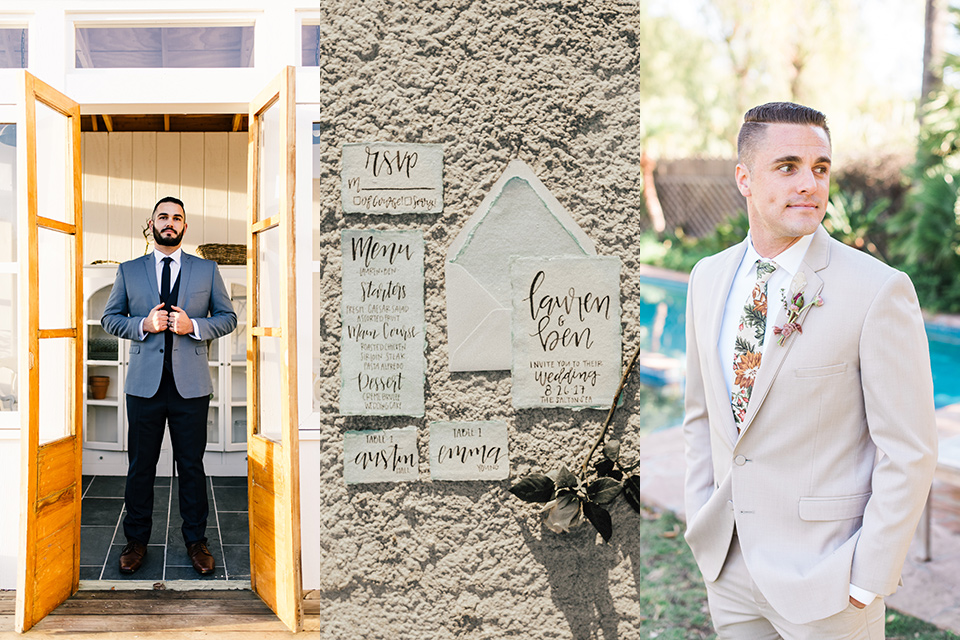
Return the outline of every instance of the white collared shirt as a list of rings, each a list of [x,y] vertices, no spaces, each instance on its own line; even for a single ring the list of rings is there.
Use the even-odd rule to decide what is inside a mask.
[[[756,271],[755,262],[761,258],[752,243],[752,239],[748,233],[747,247],[727,296],[717,346],[720,357],[720,362],[724,364],[723,372],[728,394],[732,393],[734,378],[734,346],[744,305],[756,283]],[[768,316],[764,341],[764,345],[772,344],[774,337],[773,331],[777,316],[783,305],[794,275],[798,271],[813,238],[813,234],[802,237],[793,245],[776,256],[768,259],[773,261],[779,266],[767,283]]]
[[[153,253],[155,261],[155,265],[158,289],[158,293],[162,293],[162,281],[163,259],[167,257],[173,258],[170,264],[170,288],[172,290],[178,278],[182,256],[182,249],[179,248],[168,256],[155,249]]]

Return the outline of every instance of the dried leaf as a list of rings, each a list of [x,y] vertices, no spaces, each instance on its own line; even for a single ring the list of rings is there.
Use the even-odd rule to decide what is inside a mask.
[[[623,483],[623,491],[625,499],[636,512],[642,513],[647,510],[641,498],[640,483],[640,478],[634,474],[626,477]]]
[[[579,478],[574,474],[565,466],[563,464],[556,472],[555,483],[557,488],[575,488],[579,486]]]
[[[583,513],[586,517],[601,535],[605,542],[609,542],[612,536],[612,520],[610,514],[602,507],[588,500],[583,502]]]
[[[518,482],[509,489],[510,492],[520,499],[526,502],[544,503],[548,502],[554,498],[556,488],[553,480],[547,476],[542,474],[531,474]]]
[[[615,461],[618,459],[620,450],[620,441],[615,439],[608,439],[603,448],[603,453],[606,458],[611,461]]]
[[[623,479],[623,472],[615,468],[615,463],[609,459],[603,458],[595,466],[596,473],[600,477],[609,477],[618,481]]]
[[[676,538],[680,533],[680,528],[679,524],[675,524],[672,530],[662,533],[661,537],[665,538],[670,539]]]
[[[620,493],[622,489],[621,483],[611,478],[604,477],[596,480],[588,485],[587,490],[587,496],[589,500],[600,505],[605,505],[613,502]]]

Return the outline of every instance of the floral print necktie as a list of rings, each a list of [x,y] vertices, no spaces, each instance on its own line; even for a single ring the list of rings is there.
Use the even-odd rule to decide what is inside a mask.
[[[731,405],[738,433],[744,420],[757,372],[760,366],[767,320],[767,282],[777,268],[776,263],[759,259],[756,263],[757,281],[742,311],[734,348],[734,382],[731,394]]]

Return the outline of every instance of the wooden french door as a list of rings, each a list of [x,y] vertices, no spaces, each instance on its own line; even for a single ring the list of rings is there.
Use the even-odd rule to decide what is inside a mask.
[[[248,290],[247,374],[248,394],[248,472],[251,587],[292,631],[303,629],[301,564],[298,420],[296,372],[297,368],[294,215],[295,157],[295,67],[288,67],[250,104],[249,117],[248,227],[247,242]]]
[[[79,583],[81,493],[82,399],[82,217],[80,141],[80,112],[78,104],[25,71],[21,118],[25,132],[18,146],[18,164],[25,173],[25,206],[19,206],[20,321],[21,379],[27,381],[21,408],[22,476],[21,481],[20,540],[15,626],[18,632],[26,631],[77,590]]]

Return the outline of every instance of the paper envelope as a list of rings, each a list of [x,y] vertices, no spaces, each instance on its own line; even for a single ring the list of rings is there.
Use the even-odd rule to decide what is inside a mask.
[[[527,165],[519,160],[512,160],[448,249],[445,267],[449,367],[451,371],[511,370],[511,320],[510,257],[519,256],[596,255],[594,244]]]

